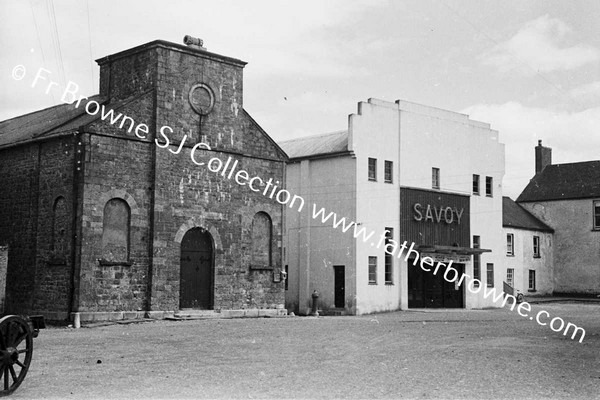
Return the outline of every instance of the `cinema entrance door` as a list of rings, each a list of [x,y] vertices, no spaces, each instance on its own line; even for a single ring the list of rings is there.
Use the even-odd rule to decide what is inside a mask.
[[[416,265],[412,265],[414,260],[408,260],[408,308],[464,308],[464,289],[466,282],[462,281],[462,285],[458,286],[456,282],[460,279],[464,271],[464,264],[452,264],[451,267],[458,271],[458,276],[455,282],[448,282],[444,277],[445,270],[441,268],[438,270],[437,274],[433,274],[434,269],[432,267],[430,272],[424,271],[420,266],[418,261]],[[453,272],[447,275],[451,280],[455,277]]]

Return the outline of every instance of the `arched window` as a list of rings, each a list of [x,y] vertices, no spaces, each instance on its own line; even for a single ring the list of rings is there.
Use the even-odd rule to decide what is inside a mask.
[[[251,245],[251,266],[254,268],[271,268],[272,240],[272,224],[270,216],[263,212],[258,212],[254,217],[252,222]]]
[[[68,244],[69,220],[67,202],[64,197],[61,196],[56,199],[53,207],[52,222],[52,245],[51,250],[58,256],[66,256],[68,249]]]
[[[113,198],[107,202],[104,211],[102,239],[102,259],[111,262],[128,262],[129,256],[129,241],[130,219],[130,210],[129,206],[124,200],[117,198]]]

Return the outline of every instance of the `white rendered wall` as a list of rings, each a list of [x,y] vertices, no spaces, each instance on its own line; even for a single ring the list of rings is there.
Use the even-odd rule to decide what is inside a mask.
[[[400,276],[400,260],[394,258],[392,284],[386,284],[384,279],[385,267],[385,254],[384,245],[377,246],[387,226],[394,229],[394,240],[400,240],[399,213],[400,200],[399,181],[400,168],[399,155],[399,112],[393,103],[379,103],[361,102],[358,106],[358,113],[349,116],[349,146],[356,154],[356,220],[367,233],[374,232],[373,236],[366,242],[360,237],[356,239],[356,301],[358,314],[395,310],[406,307],[407,296],[404,292],[404,303],[401,303],[401,287],[407,287],[406,274]],[[369,284],[368,269],[368,256],[377,256],[377,284]],[[377,181],[368,181],[368,158],[377,158]],[[393,183],[384,183],[384,160],[393,161]]]
[[[520,292],[527,296],[534,296],[551,295],[554,289],[552,233],[520,229],[508,228],[503,229],[506,244],[506,238],[507,234],[513,234],[514,240],[514,255],[507,255],[505,246],[505,260],[503,280],[506,281],[506,270],[510,268],[514,269],[514,282],[513,287]],[[529,270],[536,270],[536,288],[535,292],[529,291]],[[533,244],[533,236],[540,236],[540,257],[534,257]]]
[[[536,203],[518,203],[554,229],[554,276],[555,284],[554,291],[560,293],[589,294],[600,294],[600,231],[593,231],[593,201],[598,199],[578,199],[576,200],[548,201]]]
[[[348,220],[355,220],[355,160],[349,156],[323,159],[307,160],[287,165],[286,180],[288,190],[303,197],[305,205],[301,212],[287,207],[285,211],[286,243],[286,263],[288,267],[288,289],[286,293],[286,308],[290,311],[298,312],[303,315],[309,314],[312,302],[312,294],[315,289],[319,295],[319,308],[325,311],[334,307],[334,266],[345,265],[345,311],[349,314],[356,313],[355,296],[355,252],[353,236],[338,229],[332,229],[332,218],[324,225],[320,219],[313,219],[313,203],[319,208],[324,207],[328,212],[335,212],[340,218],[344,217]]]

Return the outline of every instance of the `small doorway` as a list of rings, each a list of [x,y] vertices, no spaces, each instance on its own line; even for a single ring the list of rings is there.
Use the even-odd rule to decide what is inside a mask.
[[[464,287],[465,283],[459,286],[454,282],[448,282],[444,277],[444,270],[440,269],[434,276],[433,269],[429,272],[422,269],[419,264],[413,265],[413,258],[407,262],[408,268],[408,308],[464,308]],[[464,264],[452,264],[452,268],[458,271],[458,277],[462,276],[464,269]],[[454,278],[453,274],[448,274],[450,279]]]
[[[209,232],[201,228],[192,228],[184,236],[181,243],[180,274],[180,308],[209,309],[213,308],[213,242],[212,237]]]
[[[345,308],[345,266],[334,266],[334,308]]]

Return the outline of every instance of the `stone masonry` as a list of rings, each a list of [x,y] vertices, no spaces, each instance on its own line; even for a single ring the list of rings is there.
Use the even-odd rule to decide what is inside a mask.
[[[198,142],[208,144],[212,150],[195,151],[196,159],[206,161],[215,157],[225,162],[230,158],[251,175],[283,184],[286,155],[243,109],[243,61],[164,41],[155,41],[98,60],[100,67],[100,94],[93,99],[108,109],[131,118],[135,123],[115,123],[84,113],[64,126],[62,131],[46,140],[0,148],[0,185],[14,189],[0,193],[0,243],[10,244],[6,304],[10,311],[45,313],[58,319],[75,312],[87,315],[126,312],[160,315],[179,310],[180,292],[181,240],[191,229],[199,229],[210,234],[212,242],[212,310],[222,310],[274,308],[284,303],[284,281],[280,279],[282,256],[282,204],[192,162],[191,151]],[[252,266],[252,250],[259,240],[269,252],[267,265]],[[127,211],[128,218],[118,218],[108,223],[108,202]],[[108,242],[122,240],[121,259],[107,257]],[[259,213],[272,223],[270,229],[253,230],[253,221]],[[134,130],[140,124],[147,125],[147,130]]]

